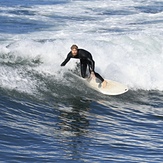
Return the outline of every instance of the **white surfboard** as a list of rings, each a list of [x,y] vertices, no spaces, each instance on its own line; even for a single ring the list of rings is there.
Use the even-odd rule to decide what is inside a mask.
[[[121,83],[114,81],[106,79],[105,79],[107,82],[107,84],[105,88],[102,88],[102,87],[99,81],[96,77],[84,79],[73,73],[72,74],[72,75],[78,78],[83,80],[86,84],[89,87],[103,94],[108,95],[119,95],[127,92],[128,91],[128,87],[125,85],[124,85]]]
[[[86,84],[93,89],[97,91],[103,93],[101,94],[110,95],[119,95],[124,93],[128,91],[128,87],[118,82],[110,80],[104,79],[108,82],[107,83],[106,87],[103,88],[100,83],[101,82],[98,82],[96,78],[90,78],[86,80],[85,79]]]

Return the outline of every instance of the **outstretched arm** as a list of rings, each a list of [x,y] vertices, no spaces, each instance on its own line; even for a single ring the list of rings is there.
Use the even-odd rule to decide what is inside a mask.
[[[67,63],[71,58],[71,53],[70,53],[66,56],[68,57],[64,60],[65,61],[61,63],[61,66],[65,66]]]

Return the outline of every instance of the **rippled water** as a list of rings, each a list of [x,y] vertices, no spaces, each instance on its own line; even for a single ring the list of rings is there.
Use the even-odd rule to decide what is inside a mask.
[[[1,134],[0,139],[1,145],[0,149],[1,151],[0,161],[23,162],[63,162],[67,161],[74,162],[100,162],[104,161],[123,162],[161,162],[163,158],[163,135],[162,127],[163,123],[163,118],[162,99],[163,95],[161,92],[150,92],[142,91],[138,92],[130,91],[124,95],[111,97],[94,95],[94,91],[89,90],[90,96],[83,94],[74,96],[72,95],[65,94],[66,98],[61,96],[62,100],[50,99],[48,94],[44,100],[32,100],[24,95],[16,95],[21,97],[17,98],[13,98],[14,92],[7,96],[1,96],[0,116]],[[91,99],[87,98],[91,96]]]

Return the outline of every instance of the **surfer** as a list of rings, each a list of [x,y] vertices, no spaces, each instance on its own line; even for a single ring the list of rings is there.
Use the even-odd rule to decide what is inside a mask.
[[[96,73],[94,69],[95,69],[95,63],[92,57],[91,53],[83,49],[78,49],[78,46],[77,45],[73,45],[71,46],[71,50],[68,54],[67,57],[61,65],[61,66],[65,66],[68,61],[72,58],[80,59],[81,76],[84,78],[88,77],[86,75],[87,66],[88,64],[90,75],[90,77],[97,77],[101,82],[101,84],[103,88],[106,87],[107,83],[107,81],[106,81],[97,73]]]

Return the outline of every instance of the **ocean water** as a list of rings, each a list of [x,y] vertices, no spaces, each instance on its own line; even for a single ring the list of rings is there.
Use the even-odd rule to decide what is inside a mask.
[[[0,162],[91,162],[97,162],[152,163],[163,163],[163,59],[163,0],[93,0],[1,0],[0,3]],[[115,96],[109,96],[103,95],[89,88],[80,80],[71,75],[70,71],[77,71],[78,60],[72,60],[64,67],[60,67],[60,65],[67,55],[72,44],[76,44],[81,48],[83,48],[91,52],[96,63],[96,71],[100,73],[103,77],[123,83],[129,87],[129,91],[123,95]]]

